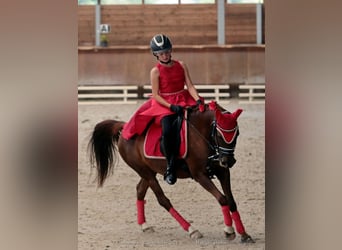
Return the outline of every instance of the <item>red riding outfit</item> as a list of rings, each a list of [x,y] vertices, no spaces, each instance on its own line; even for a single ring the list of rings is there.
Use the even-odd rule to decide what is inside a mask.
[[[185,85],[185,77],[184,70],[181,64],[178,61],[174,60],[172,66],[165,66],[160,63],[156,64],[159,71],[159,94],[168,102],[175,105],[179,105],[184,107],[189,106],[196,105],[196,101],[184,87]],[[126,124],[125,124],[121,134],[123,138],[127,140],[131,138],[135,135],[139,135],[143,133],[149,123],[154,119],[154,122],[160,124],[161,119],[165,116],[173,113],[170,109],[160,104],[152,97],[147,101],[137,110]]]

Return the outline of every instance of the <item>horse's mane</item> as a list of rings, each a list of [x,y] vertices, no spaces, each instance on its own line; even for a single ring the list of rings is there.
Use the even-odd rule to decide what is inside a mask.
[[[214,103],[213,105],[215,105],[215,109],[217,109],[221,111],[222,112],[227,112],[227,110],[225,109],[215,101],[213,101],[210,103],[205,104],[204,105],[204,110],[200,110],[200,107],[197,105],[191,106],[187,108],[188,114],[193,114],[202,115],[200,114],[206,113],[206,115],[208,111],[214,112],[215,110],[209,105],[212,105],[211,103]]]

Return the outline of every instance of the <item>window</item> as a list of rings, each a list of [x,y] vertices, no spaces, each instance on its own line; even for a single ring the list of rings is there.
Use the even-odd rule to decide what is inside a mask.
[[[182,4],[206,4],[210,3],[214,4],[216,0],[144,0],[144,4],[178,4],[179,2]],[[143,0],[101,0],[101,4],[105,5],[116,4],[142,4]],[[95,5],[97,4],[97,0],[78,0],[78,5]]]
[[[118,5],[123,4],[121,5],[130,4],[142,4],[142,0],[101,0],[101,4],[104,5],[114,5],[114,4]]]
[[[145,4],[178,4],[179,2],[180,1],[181,4],[215,4],[215,0],[145,0],[144,1]],[[142,4],[144,0],[105,0],[101,0],[101,4],[104,5],[111,5],[130,4]],[[265,1],[261,0],[225,0],[228,2],[226,3],[235,4],[252,3],[256,4],[257,3],[262,3]],[[97,0],[78,0],[78,5],[95,5],[97,4]]]
[[[78,5],[95,5],[97,2],[97,0],[78,0]]]
[[[178,4],[178,0],[145,0],[145,4]]]
[[[236,4],[245,4],[249,3],[250,4],[263,3],[263,0],[227,0],[227,3]]]
[[[182,4],[215,4],[215,0],[180,0]]]

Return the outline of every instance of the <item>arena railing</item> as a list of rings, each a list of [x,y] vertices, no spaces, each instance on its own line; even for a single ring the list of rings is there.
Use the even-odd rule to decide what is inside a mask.
[[[78,86],[78,104],[136,104],[140,100],[150,98],[152,89],[150,85],[136,86],[127,85],[117,86],[119,85],[111,86]],[[224,84],[200,85],[195,85],[195,86],[201,96],[207,100],[214,100],[221,103],[228,103],[231,101],[230,86],[229,84]],[[245,85],[243,84],[239,86],[239,91],[238,95],[239,99],[239,103],[264,103],[265,95],[265,84],[255,85],[251,84]]]

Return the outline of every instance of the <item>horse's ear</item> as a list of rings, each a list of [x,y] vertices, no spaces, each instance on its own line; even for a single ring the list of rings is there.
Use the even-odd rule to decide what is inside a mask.
[[[236,121],[238,117],[239,117],[243,110],[242,109],[238,109],[232,114],[235,119]]]

